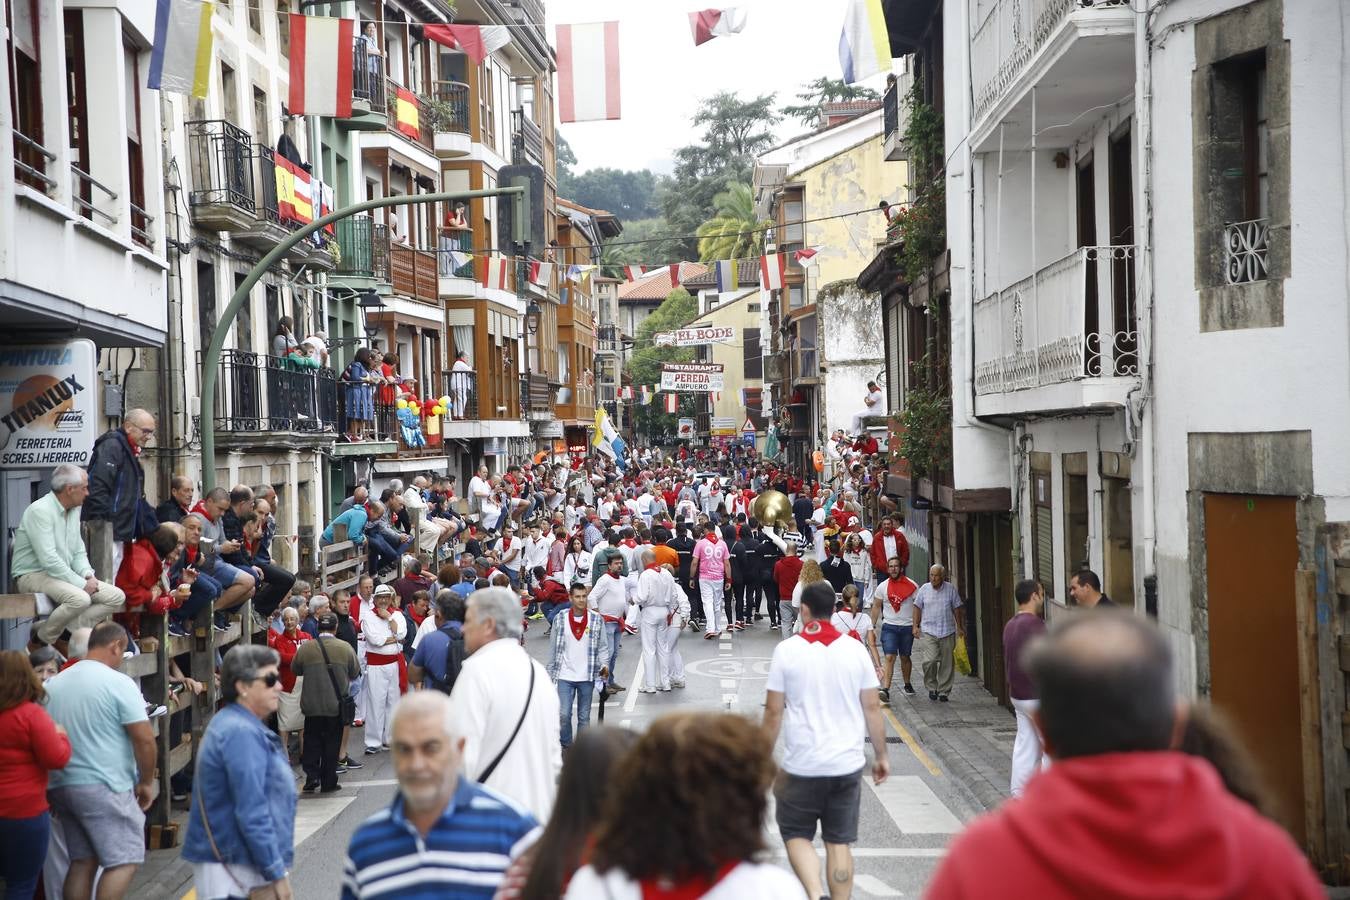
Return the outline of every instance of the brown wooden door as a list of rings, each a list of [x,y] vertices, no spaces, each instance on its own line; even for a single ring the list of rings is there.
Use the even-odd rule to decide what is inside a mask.
[[[1294,498],[1206,493],[1204,503],[1211,690],[1213,704],[1229,716],[1246,747],[1251,751],[1278,806],[1278,816],[1301,845],[1304,840],[1303,816],[1304,802],[1295,586],[1298,555]]]

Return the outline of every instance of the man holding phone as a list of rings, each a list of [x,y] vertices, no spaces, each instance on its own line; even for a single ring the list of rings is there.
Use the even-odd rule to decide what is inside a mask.
[[[217,486],[193,507],[193,512],[202,518],[199,560],[196,566],[201,574],[208,575],[220,585],[221,592],[216,604],[217,626],[223,626],[223,611],[240,606],[252,595],[256,582],[254,575],[224,561],[219,555],[238,552],[242,545],[240,541],[225,540],[222,518],[229,505],[229,491]]]

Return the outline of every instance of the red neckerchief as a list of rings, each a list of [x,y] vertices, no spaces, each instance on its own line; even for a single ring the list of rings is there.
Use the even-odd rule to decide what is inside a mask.
[[[852,617],[852,627],[847,631],[847,635],[862,642],[862,637],[856,627],[862,616],[862,612],[850,613]],[[841,617],[845,614],[842,609],[839,613]]]
[[[501,549],[503,553],[509,549],[511,544],[512,538],[509,536],[503,536]]]
[[[621,542],[622,545],[632,549],[636,547],[637,543],[635,539],[623,539]]]
[[[899,581],[888,578],[886,593],[893,612],[898,613],[904,600],[907,599],[917,591],[917,586],[910,588],[906,585],[915,585],[911,580]],[[892,592],[894,585],[899,585],[901,590],[905,592],[897,598]]]
[[[718,541],[718,532],[715,526],[706,533],[705,538],[715,545]]]
[[[695,900],[707,894],[738,865],[740,861],[731,861],[720,867],[711,878],[705,876],[697,875],[678,883],[671,882],[663,879],[643,879],[640,883],[642,900]]]
[[[194,543],[185,545],[184,551],[188,565],[193,565],[198,554],[198,545]]]
[[[831,623],[817,620],[806,625],[798,635],[810,643],[820,643],[827,646],[840,637],[840,633]]]
[[[136,443],[130,440],[129,434],[127,436],[128,443],[131,448],[133,455],[138,457],[141,453],[142,448]],[[124,435],[127,433],[123,430]]]
[[[644,566],[644,571],[659,569],[661,568],[661,564],[657,563],[652,563]]]
[[[579,621],[573,616],[573,612],[569,609],[567,617],[570,630],[573,637],[578,641],[582,640],[585,633],[589,617],[589,613],[584,613]]]
[[[622,577],[621,573],[617,573],[610,571],[607,569],[605,574],[606,574],[615,579],[619,579]]]

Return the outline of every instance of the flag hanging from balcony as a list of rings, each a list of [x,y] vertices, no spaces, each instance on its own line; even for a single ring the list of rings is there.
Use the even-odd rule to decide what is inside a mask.
[[[304,224],[313,220],[314,216],[311,179],[309,173],[277,152],[274,156],[276,198],[278,216],[284,220]]]
[[[529,276],[530,283],[541,286],[547,286],[551,280],[554,263],[535,260],[531,260],[529,264],[530,271]]]
[[[318,183],[320,203],[319,216],[321,217],[327,215],[332,212],[335,206],[335,193],[332,187],[323,183]],[[325,234],[336,235],[336,223],[329,223],[324,229]]]
[[[624,385],[621,390],[621,399],[629,401],[633,400],[634,396],[632,385]]]
[[[420,138],[420,125],[419,108],[416,96],[410,91],[399,86],[395,91],[396,98],[395,105],[396,124],[399,132],[411,138],[416,139]]]
[[[781,252],[760,257],[760,265],[761,277],[760,282],[762,290],[779,290],[783,288],[785,267],[786,263],[785,256]]]
[[[507,258],[499,255],[489,255],[483,257],[484,262],[483,269],[482,283],[485,287],[501,290],[507,290],[507,282],[508,262]]]
[[[806,247],[792,252],[793,260],[800,266],[806,266],[813,265],[818,252],[816,248],[810,247]]]
[[[695,46],[705,43],[720,35],[736,34],[744,29],[746,22],[746,13],[742,10],[734,7],[723,9],[708,9],[688,13]]]
[[[670,278],[672,285],[672,289],[677,288],[681,286],[680,273],[682,263],[677,262],[669,265]]]
[[[678,410],[678,395],[667,391],[664,395],[664,407],[667,414],[676,414]]]
[[[640,265],[631,265],[622,267],[627,281],[636,281],[647,271],[647,267]]]
[[[349,19],[289,14],[291,41],[289,53],[289,92],[287,111],[293,115],[333,116],[343,118],[351,117],[353,93],[353,49],[354,20]]]
[[[720,293],[735,290],[738,286],[737,260],[720,260],[715,263],[715,270],[717,289]]]
[[[853,84],[874,75],[891,69],[891,57],[889,37],[881,0],[848,0],[844,23],[839,42],[839,56],[845,83]]]
[[[455,250],[450,250],[448,254],[452,274],[472,263],[474,257],[470,254]]]
[[[559,117],[562,123],[620,119],[620,74],[618,21],[556,26]]]
[[[455,25],[428,24],[422,26],[425,37],[449,48],[461,50],[476,66],[481,64],[488,55],[509,43],[510,35],[508,26]]]
[[[170,91],[204,99],[207,95],[211,63],[213,35],[211,25],[214,4],[208,0],[157,0],[155,30],[147,84],[148,89]]]
[[[640,401],[641,405],[650,405],[653,397],[651,387],[644,385],[640,387]]]

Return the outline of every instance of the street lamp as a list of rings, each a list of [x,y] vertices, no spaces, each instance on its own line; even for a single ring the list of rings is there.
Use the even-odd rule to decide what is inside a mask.
[[[363,313],[364,331],[369,342],[373,342],[379,331],[379,325],[371,322],[371,316],[377,314],[386,308],[386,304],[372,288],[361,292],[359,296],[358,305]]]
[[[537,302],[531,300],[526,309],[526,329],[530,335],[535,335],[539,327],[539,319],[541,315],[541,309]]]

